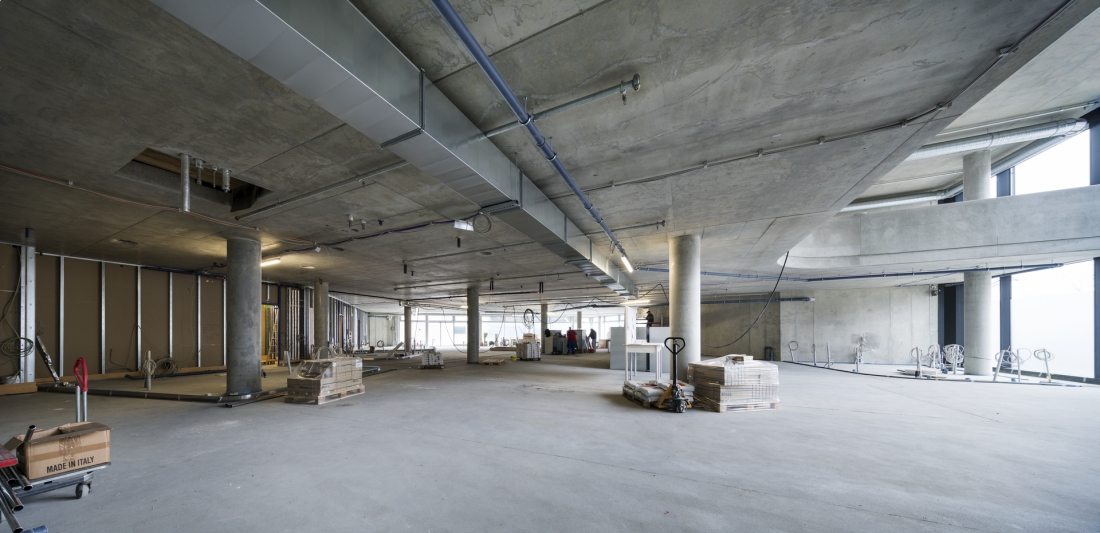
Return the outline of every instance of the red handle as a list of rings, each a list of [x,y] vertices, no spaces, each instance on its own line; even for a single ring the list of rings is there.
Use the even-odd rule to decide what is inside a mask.
[[[84,390],[88,390],[88,379],[87,366],[84,358],[78,358],[73,368],[76,380],[76,384]]]

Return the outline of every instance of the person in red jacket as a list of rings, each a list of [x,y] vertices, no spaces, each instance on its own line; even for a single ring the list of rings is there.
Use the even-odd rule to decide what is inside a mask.
[[[568,354],[572,355],[577,353],[577,340],[576,331],[570,328],[567,332],[567,350]]]

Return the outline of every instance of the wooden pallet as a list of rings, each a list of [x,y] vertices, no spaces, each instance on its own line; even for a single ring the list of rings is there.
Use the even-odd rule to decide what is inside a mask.
[[[699,407],[703,409],[721,413],[735,411],[768,410],[776,410],[780,408],[781,401],[767,402],[733,403],[718,403],[711,401],[704,400],[699,402]]]
[[[506,364],[506,359],[487,359],[480,361],[480,365],[501,365]]]
[[[439,364],[441,365],[421,365],[417,368],[422,369],[444,369],[444,364]]]
[[[288,395],[284,397],[285,403],[302,404],[317,405],[321,405],[342,399],[361,394],[366,391],[362,386],[342,392],[319,397],[297,396]]]

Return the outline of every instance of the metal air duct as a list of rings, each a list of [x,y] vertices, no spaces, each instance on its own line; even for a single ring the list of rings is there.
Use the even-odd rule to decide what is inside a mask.
[[[598,280],[621,295],[633,294],[633,285],[549,199],[509,161],[503,153],[347,0],[152,0],[157,5],[375,141],[380,143],[406,137],[387,148],[484,209],[515,201],[519,207],[494,215],[572,264],[585,260]],[[440,214],[456,218],[469,215],[469,207],[460,205]]]

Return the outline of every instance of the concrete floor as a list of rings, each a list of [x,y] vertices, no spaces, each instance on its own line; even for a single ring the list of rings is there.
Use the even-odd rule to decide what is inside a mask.
[[[365,378],[366,394],[320,407],[268,401],[232,409],[197,403],[91,397],[92,419],[112,426],[113,465],[96,477],[93,493],[78,501],[66,490],[29,499],[19,517],[26,526],[48,525],[51,533],[82,531],[676,531],[1096,531],[1100,522],[1100,469],[1095,454],[1100,427],[1100,387],[1032,387],[890,379],[780,364],[782,410],[718,414],[698,410],[678,415],[642,408],[620,397],[621,372],[607,370],[607,354],[546,358],[541,362],[510,362],[502,366],[467,366],[453,353],[445,370],[413,370],[409,362],[382,362],[401,369]],[[71,421],[73,405],[69,395],[43,393],[0,398],[0,437],[22,433],[30,422],[46,427]]]

